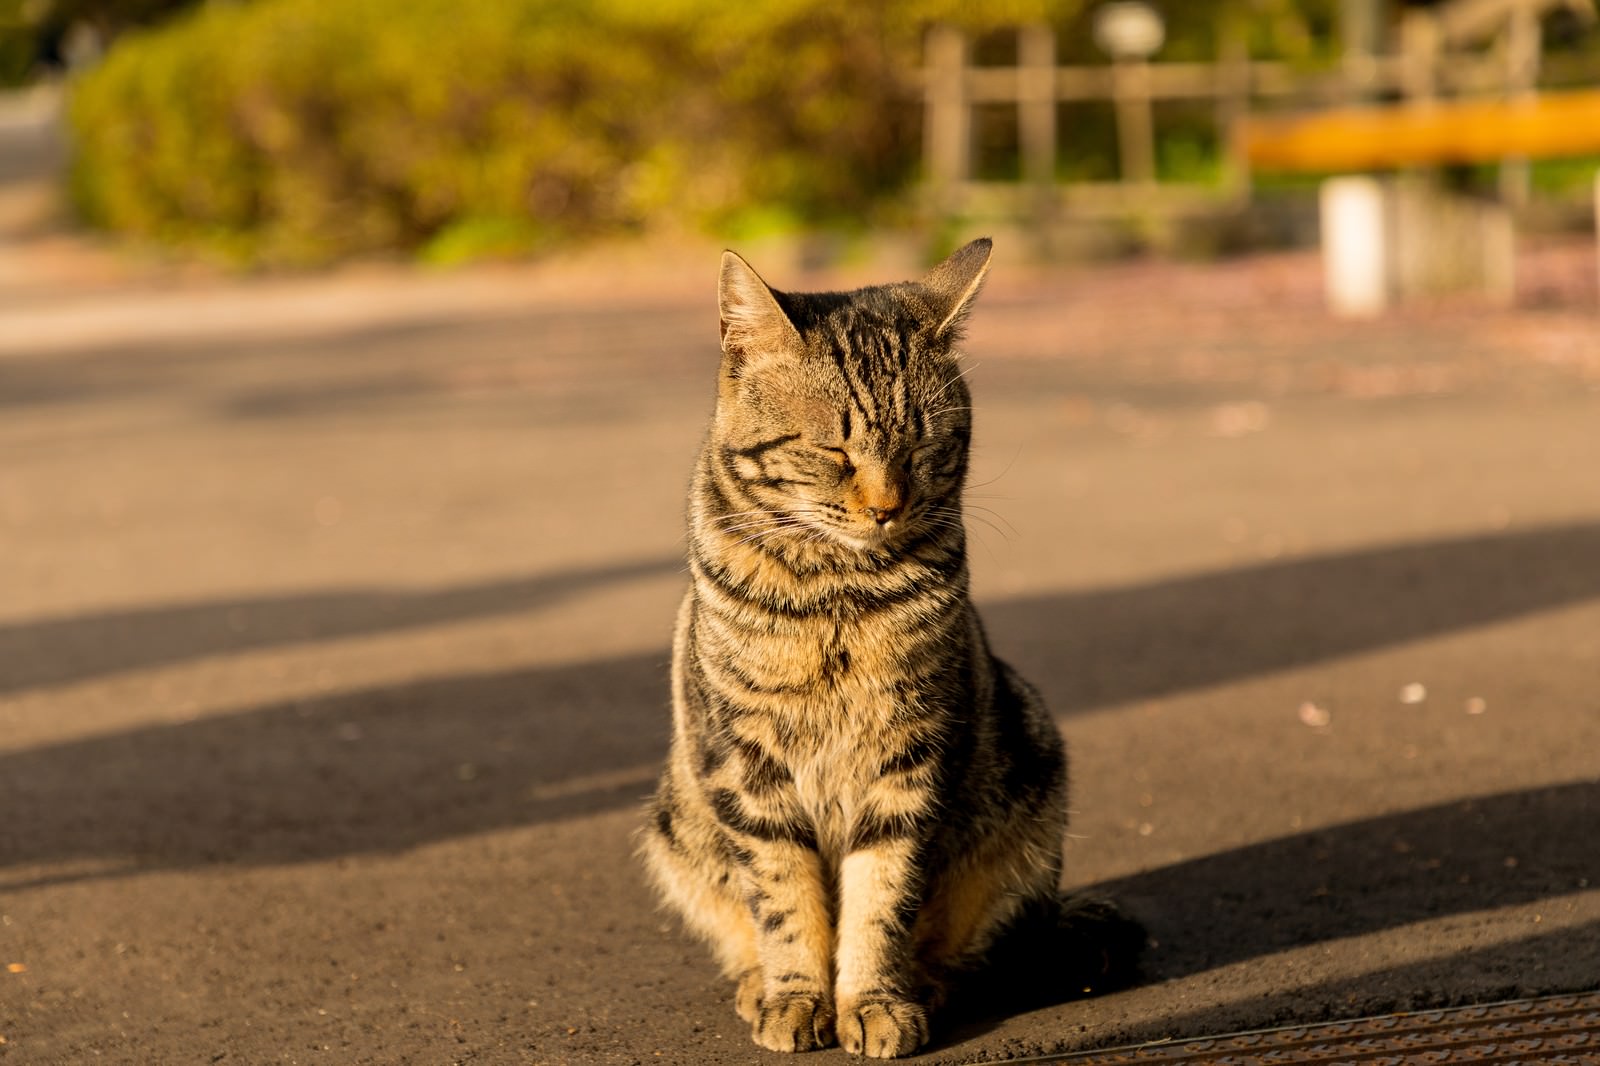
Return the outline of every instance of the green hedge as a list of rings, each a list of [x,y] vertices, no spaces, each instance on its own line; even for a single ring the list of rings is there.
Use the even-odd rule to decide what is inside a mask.
[[[247,262],[312,264],[350,255],[403,250],[443,259],[528,248],[585,235],[656,225],[736,229],[774,218],[798,224],[866,218],[893,207],[915,172],[919,109],[906,78],[917,62],[923,26],[963,6],[940,0],[659,0],[649,5],[618,0],[258,0],[242,4],[208,4],[161,30],[126,36],[73,91],[76,199],[88,220],[138,238],[208,250]],[[1068,0],[1016,0],[986,7],[981,21],[996,24],[1061,14]]]

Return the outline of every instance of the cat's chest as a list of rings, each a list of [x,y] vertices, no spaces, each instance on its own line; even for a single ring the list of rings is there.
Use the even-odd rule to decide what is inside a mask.
[[[823,854],[840,854],[862,812],[870,807],[873,790],[881,785],[883,763],[897,749],[892,729],[882,722],[863,718],[836,721],[828,728],[816,731],[809,744],[803,743],[791,751],[789,767],[796,802],[816,834]]]
[[[824,854],[840,854],[866,811],[875,809],[884,786],[883,766],[911,743],[910,731],[923,716],[915,711],[943,705],[944,671],[939,669],[933,634],[897,627],[816,617],[776,634],[744,635],[721,646],[745,681],[739,704],[757,713],[740,717],[737,728],[784,766],[796,813],[814,828]]]
[[[917,641],[916,636],[885,627],[818,618],[789,632],[742,640],[728,648],[757,687],[789,697],[794,714],[816,720],[816,724],[855,722],[882,710],[889,695],[903,687],[907,649]]]

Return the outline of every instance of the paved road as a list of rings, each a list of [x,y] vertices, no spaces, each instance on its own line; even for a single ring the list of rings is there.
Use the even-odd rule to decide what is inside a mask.
[[[682,585],[681,493],[712,390],[714,256],[697,273],[629,268],[621,289],[559,265],[447,279],[365,275],[313,282],[58,292],[0,313],[0,1061],[22,1063],[759,1063],[705,954],[653,908],[628,843],[666,739],[666,636]],[[1002,249],[969,342],[978,421],[973,568],[995,644],[1047,693],[1075,755],[1068,881],[1113,892],[1146,919],[1154,938],[1146,984],[1105,998],[947,1026],[926,1061],[946,1063],[1600,985],[1600,349],[1587,250],[1539,261],[1527,312],[1437,309],[1375,324],[1330,323],[1317,308],[1313,264],[1298,257],[1208,268],[1140,265],[1072,272],[1026,270]]]

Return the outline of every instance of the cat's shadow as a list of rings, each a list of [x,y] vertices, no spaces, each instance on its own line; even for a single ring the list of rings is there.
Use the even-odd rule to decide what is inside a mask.
[[[1084,893],[1115,899],[1152,934],[1135,986],[1167,981],[1312,945],[1387,931],[1422,922],[1560,898],[1600,884],[1600,860],[1593,846],[1593,827],[1600,819],[1600,779],[1489,795],[1306,832],[1086,886]],[[1541,990],[1541,974],[1566,961],[1600,958],[1600,921],[1557,929],[1532,924],[1525,935],[1440,956],[1431,955],[1252,999],[1172,1015],[1121,1033],[1117,1042],[1132,1044],[1263,1025],[1263,1019],[1302,1022],[1513,998]],[[983,995],[953,1003],[928,1052],[948,1051],[996,1030],[1007,1018],[1089,997],[1059,993],[1026,971],[982,974]],[[1592,983],[1592,974],[1579,965],[1575,980]]]
[[[1444,956],[1365,969],[1358,975],[1331,978],[1256,997],[1169,1014],[1119,1030],[1111,1039],[1119,1046],[1134,1046],[1263,1027],[1263,1023],[1288,1025],[1373,1016],[1398,1010],[1413,1011],[1522,998],[1545,991],[1539,984],[1552,959],[1582,960],[1600,957],[1600,920],[1473,947]],[[957,1004],[924,1053],[931,1055],[952,1051],[997,1031],[1007,1019],[1029,1011],[1057,1007],[1068,1001],[1058,998],[1050,1002],[1028,1002],[1015,1009],[986,1008],[966,1009]],[[1580,974],[1567,991],[1594,987],[1592,974]],[[1090,1031],[1092,1016],[1086,1016],[1079,1032]],[[1057,1036],[1070,1041],[1070,1029],[1061,1029]],[[1100,1031],[1096,1043],[1106,1044],[1104,1031]],[[1206,927],[1226,933],[1235,927]]]

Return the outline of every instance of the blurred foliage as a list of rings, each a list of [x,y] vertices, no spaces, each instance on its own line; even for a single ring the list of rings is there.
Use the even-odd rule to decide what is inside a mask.
[[[309,265],[358,254],[404,252],[437,262],[522,253],[578,237],[652,227],[708,229],[736,239],[810,226],[854,227],[907,220],[919,158],[921,110],[915,80],[926,26],[944,20],[971,31],[977,62],[1010,63],[1017,47],[1008,27],[1033,20],[1054,24],[1062,63],[1104,62],[1091,40],[1092,0],[655,0],[205,0],[0,0],[0,68],[8,61],[6,28],[29,16],[89,20],[114,36],[107,59],[73,84],[74,194],[87,220],[140,239],[204,250],[244,263]],[[1334,60],[1340,0],[1165,0],[1167,61],[1216,56],[1223,34],[1244,42],[1252,54],[1314,65]],[[1104,180],[1116,174],[1115,132],[1109,105],[1065,103],[1060,108],[1061,177]],[[1166,179],[1206,181],[1216,174],[1220,149],[1208,110],[1160,117],[1159,171]],[[975,165],[980,176],[1010,178],[1017,172],[1015,116],[977,110]]]
[[[619,0],[257,0],[239,5],[208,4],[158,31],[128,34],[75,88],[70,112],[77,145],[74,194],[89,220],[143,239],[197,246],[246,262],[310,264],[348,255],[402,249],[442,261],[523,250],[576,236],[662,223],[735,232],[881,217],[914,174],[919,117],[912,84],[925,25],[938,18],[975,28],[1071,14],[1072,0],[1013,0],[972,9],[950,0],[776,0],[758,5],[721,0],[666,0],[650,6]]]

